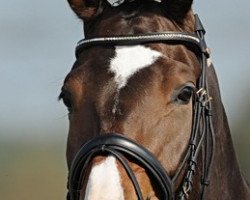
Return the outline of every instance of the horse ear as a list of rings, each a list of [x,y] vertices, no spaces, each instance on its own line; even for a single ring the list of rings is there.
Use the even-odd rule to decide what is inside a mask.
[[[102,0],[68,0],[69,4],[72,9],[76,14],[77,16],[85,21],[87,21],[96,16],[101,12],[101,6]]]
[[[186,15],[191,8],[193,1],[194,0],[166,0],[166,5],[167,13],[171,15],[175,20],[182,20]]]

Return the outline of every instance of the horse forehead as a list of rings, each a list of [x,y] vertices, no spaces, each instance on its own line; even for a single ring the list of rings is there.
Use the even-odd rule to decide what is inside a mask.
[[[129,78],[130,78],[136,73],[140,70],[153,64],[156,60],[162,56],[162,54],[161,53],[157,51],[152,49],[152,48],[140,45],[135,45],[137,46],[117,46],[115,49],[115,54],[113,58],[111,58],[109,69],[110,71],[114,73],[114,77],[115,81],[118,86],[118,90],[119,89],[125,86]]]

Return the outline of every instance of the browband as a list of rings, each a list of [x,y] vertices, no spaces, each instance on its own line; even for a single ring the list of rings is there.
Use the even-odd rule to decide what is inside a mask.
[[[149,43],[160,43],[158,42],[165,43],[163,42],[172,43],[180,43],[180,42],[184,43],[193,44],[199,48],[197,49],[201,49],[201,42],[199,38],[194,34],[189,33],[185,32],[164,32],[160,33],[151,33],[145,34],[120,36],[108,37],[100,37],[87,39],[83,39],[79,41],[76,47],[76,57],[78,57],[81,52],[85,49],[92,46],[101,45],[105,45],[105,46],[109,45],[113,46],[117,45],[122,46],[131,45],[135,45]]]

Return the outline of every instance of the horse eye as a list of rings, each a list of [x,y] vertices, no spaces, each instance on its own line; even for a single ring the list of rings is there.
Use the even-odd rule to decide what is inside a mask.
[[[62,91],[59,96],[58,99],[63,101],[63,102],[68,109],[69,110],[71,110],[72,106],[71,99],[70,95],[71,97],[70,93],[62,89]]]
[[[183,104],[188,104],[192,96],[194,89],[194,88],[190,86],[187,86],[183,88],[177,96],[177,99],[176,99],[178,103]]]

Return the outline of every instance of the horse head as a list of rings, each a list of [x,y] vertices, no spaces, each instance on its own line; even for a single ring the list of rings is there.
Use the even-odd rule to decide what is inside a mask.
[[[204,88],[200,88],[202,71],[201,64],[205,62],[209,55],[206,48],[201,47],[199,39],[204,39],[194,36],[196,20],[191,8],[192,0],[143,0],[122,1],[90,0],[68,0],[69,4],[78,17],[84,21],[85,40],[79,43],[77,50],[77,59],[70,72],[65,79],[60,96],[69,110],[69,121],[70,125],[67,148],[67,160],[69,168],[74,168],[75,156],[80,163],[81,157],[91,152],[94,144],[98,143],[98,151],[90,155],[80,167],[85,169],[80,171],[77,191],[73,191],[82,199],[97,200],[165,199],[155,177],[152,178],[152,171],[145,167],[143,162],[130,155],[127,150],[124,154],[112,153],[115,149],[103,150],[107,147],[101,142],[106,136],[117,144],[125,143],[132,148],[141,150],[143,148],[142,154],[157,162],[167,174],[169,194],[169,198],[173,198],[174,194],[181,190],[182,198],[189,196],[189,191],[185,191],[182,186],[183,180],[186,176],[185,167],[197,165],[196,160],[189,166],[187,161],[190,156],[187,152],[195,153],[189,147],[194,129],[201,130],[200,126],[194,127],[196,112],[195,103],[200,92],[205,96],[205,100],[201,104],[207,103],[211,100]],[[152,33],[167,33],[159,42],[152,41]],[[192,192],[192,199],[198,199],[200,192],[199,185]],[[205,124],[207,114],[210,121],[210,114],[205,110],[202,120],[197,124]],[[217,85],[209,87],[214,95],[219,96]],[[204,138],[202,133],[195,137],[197,144],[196,148]],[[143,42],[137,42],[137,38],[132,36],[143,36]],[[210,71],[211,76],[215,76],[212,67],[206,65]],[[200,183],[200,176],[196,176],[194,185]],[[182,42],[170,40],[171,34]],[[213,144],[213,134],[207,144]],[[208,166],[212,158],[210,148]],[[93,142],[85,145],[82,151],[82,145],[89,141]],[[201,154],[199,152],[200,160],[204,160]],[[193,44],[197,38],[199,44]],[[202,168],[205,164],[200,164],[198,168]],[[167,42],[162,41],[167,36]],[[106,38],[109,42],[102,42]],[[79,150],[82,154],[79,159]],[[217,105],[221,106],[219,99]],[[105,145],[109,142],[105,139]],[[145,37],[150,39],[146,41]]]

